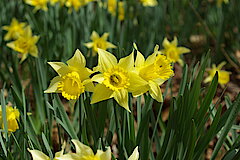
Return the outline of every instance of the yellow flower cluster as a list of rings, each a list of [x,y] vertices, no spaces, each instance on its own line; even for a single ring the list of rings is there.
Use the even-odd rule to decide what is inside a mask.
[[[77,11],[79,10],[79,8],[84,6],[93,1],[95,0],[25,0],[25,4],[26,3],[30,5],[36,7],[34,8],[34,12],[35,12],[41,9],[42,10],[47,11],[48,9],[49,8],[47,6],[49,1],[51,5],[55,5],[56,3],[60,3],[61,6],[66,5],[64,6],[68,7],[70,12],[71,12],[73,8],[74,9]]]
[[[6,109],[6,116],[7,124],[8,132],[14,132],[18,129],[19,129],[18,123],[17,120],[18,122],[20,115],[20,111],[19,113],[18,109],[11,107],[13,106],[8,106],[7,104]],[[0,128],[4,129],[4,127],[2,108],[0,104],[0,106]]]
[[[107,7],[108,11],[112,16],[116,16],[116,12],[118,12],[118,18],[120,21],[124,20],[125,15],[125,11],[124,7],[125,3],[122,1],[112,0],[108,0],[107,3]],[[117,9],[118,7],[118,11]]]
[[[3,29],[7,31],[7,32],[4,38],[5,41],[14,40],[11,42],[7,43],[7,46],[12,49],[20,53],[21,53],[21,62],[25,60],[29,54],[35,57],[38,57],[38,49],[36,45],[39,39],[39,36],[33,36],[32,33],[31,27],[28,25],[27,27],[26,23],[21,23],[16,20],[18,19],[13,18],[11,24],[8,26],[3,26]]]
[[[56,153],[54,159],[55,160],[111,160],[111,151],[110,147],[107,147],[107,149],[105,152],[101,150],[97,150],[97,152],[95,155],[92,149],[89,146],[85,145],[78,140],[74,140],[73,138],[72,143],[73,143],[75,147],[76,153],[71,153],[71,152],[64,154],[65,147],[65,143],[62,147],[62,150]],[[28,149],[31,154],[33,158],[33,160],[50,160],[50,157],[49,157],[42,152],[37,150],[32,150]],[[138,160],[139,158],[139,156],[138,147],[136,147],[131,155],[128,160]]]
[[[102,49],[98,48],[98,65],[95,67],[94,72],[85,67],[87,61],[79,50],[76,51],[74,56],[68,61],[67,60],[68,65],[61,62],[49,62],[53,69],[58,73],[57,77],[53,78],[49,87],[44,93],[52,93],[54,92],[61,93],[63,97],[69,100],[75,100],[85,91],[93,91],[91,102],[93,104],[107,99],[114,98],[120,106],[124,107],[125,109],[129,111],[128,100],[128,93],[132,93],[134,97],[141,95],[149,91],[149,93],[156,101],[163,102],[161,91],[159,86],[169,79],[173,74],[171,63],[166,56],[160,54],[157,46],[154,51],[155,52],[145,60],[144,56],[137,49],[137,56],[135,61],[134,58],[134,50],[129,56],[122,58],[118,61],[114,55]],[[90,75],[95,72],[97,73],[91,79]],[[96,82],[98,83],[94,86],[92,82]]]

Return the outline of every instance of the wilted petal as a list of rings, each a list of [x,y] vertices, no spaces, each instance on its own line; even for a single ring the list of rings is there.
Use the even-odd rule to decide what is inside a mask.
[[[100,84],[97,84],[95,88],[94,89],[93,96],[92,94],[91,104],[93,104],[104,100],[109,99],[112,97],[113,91],[108,88],[104,85]]]
[[[85,67],[86,63],[85,57],[83,55],[78,48],[75,52],[74,56],[66,62],[69,64],[67,65],[72,66],[77,68],[81,68]]]

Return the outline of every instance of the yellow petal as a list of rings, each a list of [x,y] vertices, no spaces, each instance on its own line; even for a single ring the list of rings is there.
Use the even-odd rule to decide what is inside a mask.
[[[99,38],[99,34],[95,31],[93,31],[90,38],[92,39],[90,40],[93,40],[94,42],[94,40]]]
[[[99,74],[95,75],[90,79],[95,82],[102,83],[104,81],[104,77],[103,74]]]
[[[69,72],[68,67],[67,65],[61,62],[48,62],[48,63],[60,76],[64,75]]]
[[[117,47],[113,44],[109,42],[106,42],[106,48],[115,48]]]
[[[145,65],[149,65],[154,63],[156,59],[157,54],[155,51],[153,54],[149,55],[145,62]]]
[[[162,94],[160,88],[158,84],[152,81],[149,81],[149,85],[150,87],[149,92],[153,99],[154,99],[159,102],[163,102]]]
[[[109,35],[109,33],[104,33],[101,38],[102,38],[106,41]]]
[[[221,85],[223,85],[227,84],[230,80],[230,72],[225,71],[221,70],[223,71],[219,71],[219,80],[218,80]]]
[[[138,160],[139,158],[139,156],[138,147],[136,147],[133,152],[131,156],[130,156],[128,160]]]
[[[114,91],[113,94],[114,99],[115,99],[120,106],[124,107],[127,111],[132,112],[129,110],[128,101],[128,91],[126,89],[122,89],[118,91]]]
[[[177,47],[178,52],[179,54],[183,54],[191,52],[191,50],[187,48],[183,47]]]
[[[69,64],[67,65],[72,66],[77,68],[81,68],[85,67],[86,63],[85,57],[83,55],[78,48],[75,52],[74,56],[66,62]]]
[[[221,68],[227,63],[224,61],[220,63],[217,67],[218,71],[219,70],[223,69]]]
[[[21,63],[27,58],[28,54],[22,54],[21,60],[20,63]]]
[[[44,91],[44,93],[52,93],[57,91],[59,80],[60,82],[61,78],[60,76],[57,76],[52,79],[50,84],[47,90]]]
[[[70,140],[74,143],[76,151],[76,152],[78,155],[85,156],[93,156],[94,154],[92,150],[89,146],[85,145],[78,140],[72,139],[74,140]]]
[[[138,75],[136,73],[131,72],[129,73],[129,77],[130,87],[129,85],[128,90],[130,93],[131,91],[134,97],[135,97],[147,92],[149,89],[147,81],[146,81],[143,79]]]
[[[136,61],[135,62],[135,66],[141,68],[139,67],[143,67],[145,60],[144,56],[138,51],[137,52]]]
[[[171,45],[167,38],[165,37],[162,44],[164,48],[167,48]]]
[[[178,43],[178,41],[176,36],[174,36],[174,40],[170,43],[173,45],[177,47]]]
[[[205,78],[204,83],[207,83],[212,81],[213,77],[209,76]]]
[[[99,160],[111,160],[111,150],[109,146],[105,152],[104,152],[100,150],[97,150],[96,156],[100,158]]]
[[[105,72],[110,68],[115,67],[113,66],[117,65],[117,61],[116,57],[112,54],[111,53],[99,48],[98,51],[99,56],[98,61],[98,65],[101,72]]]
[[[133,69],[134,65],[134,53],[133,51],[130,55],[120,59],[119,64],[119,66],[129,71]]]
[[[94,86],[91,79],[88,79],[83,81],[83,85],[85,86],[85,91],[92,92],[94,91]]]
[[[104,85],[100,84],[97,84],[95,88],[94,89],[93,96],[92,94],[91,104],[92,104],[108,99],[112,98],[113,91],[108,88]]]
[[[51,159],[42,152],[37,150],[32,150],[28,149],[28,150],[31,154],[33,158],[33,160],[49,160]]]
[[[92,48],[94,44],[93,42],[87,42],[89,43],[84,43],[84,45],[88,48]]]

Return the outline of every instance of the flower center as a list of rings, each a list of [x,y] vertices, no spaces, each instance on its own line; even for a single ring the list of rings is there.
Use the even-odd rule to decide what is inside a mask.
[[[176,47],[171,47],[167,50],[166,54],[168,58],[169,59],[173,62],[175,62],[179,59],[179,55]]]
[[[106,50],[107,46],[106,45],[106,41],[104,39],[100,38],[94,41],[94,49],[97,53],[98,49],[99,48],[100,48],[104,50]]]
[[[103,83],[104,85],[112,90],[116,91],[117,90],[125,88],[128,88],[129,84],[130,86],[128,74],[123,68],[115,66],[116,67],[114,67],[110,69],[106,72],[104,74],[104,79]]]
[[[141,77],[147,81],[156,79],[160,78],[161,79],[166,80],[172,76],[173,74],[172,65],[171,67],[170,61],[166,59],[167,58],[163,55],[158,55],[154,63],[142,68],[139,73],[140,77]]]
[[[69,100],[73,99],[77,99],[80,95],[82,93],[83,93],[85,88],[82,83],[79,74],[76,72],[71,72],[62,77],[62,81],[58,83],[58,90],[62,92],[62,96]]]

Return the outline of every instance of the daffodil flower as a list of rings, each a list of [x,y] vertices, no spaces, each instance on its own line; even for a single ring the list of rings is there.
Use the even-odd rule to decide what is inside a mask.
[[[46,93],[51,93],[55,92],[57,93],[61,93],[63,97],[69,100],[77,100],[81,93],[85,91],[93,91],[93,85],[89,77],[93,72],[89,69],[84,66],[86,66],[86,62],[85,58],[79,50],[76,50],[76,51],[73,57],[67,61],[68,66],[64,63],[60,62],[48,62],[48,63],[58,74],[58,76],[54,77],[52,80],[48,89],[43,92]]]
[[[99,83],[100,84],[97,84],[94,90],[92,97],[91,104],[99,102],[107,99],[114,98],[120,106],[124,107],[126,110],[131,111],[129,110],[128,101],[128,92],[130,92],[134,95],[139,95],[145,93],[148,89],[147,85],[148,83],[140,77],[139,76],[135,71],[134,64],[134,52],[128,56],[120,59],[118,63],[117,60],[115,56],[108,52],[104,50],[100,49],[98,49],[98,63],[97,70],[101,72],[101,73],[96,75],[92,77],[92,80]]]
[[[120,21],[124,20],[124,16],[125,12],[124,7],[124,3],[122,1],[112,0],[108,0],[107,3],[107,8],[109,13],[111,13],[111,15],[116,16],[116,10],[118,6],[118,18]]]
[[[164,38],[164,39],[162,44],[164,48],[165,49],[161,50],[163,54],[167,56],[167,57],[170,61],[176,63],[174,62],[178,62],[181,65],[183,65],[183,62],[181,58],[180,57],[181,54],[189,53],[190,51],[190,49],[183,47],[178,47],[177,44],[178,46],[178,41],[176,37],[173,38],[175,39],[171,42],[169,42],[167,38]]]
[[[19,130],[18,121],[17,123],[18,119],[19,121],[20,113],[17,108],[13,108],[12,106],[8,106],[7,104],[6,109],[6,116],[7,124],[8,132],[15,132],[18,128]],[[4,129],[4,124],[2,114],[3,114],[2,112],[2,108],[0,104],[0,128]]]
[[[211,69],[208,69],[209,76],[205,78],[207,79],[204,80],[205,83],[207,83],[212,81],[216,72],[218,72],[218,81],[219,83],[222,87],[230,81],[230,74],[232,73],[224,70],[221,70],[222,68],[226,63],[227,62],[224,62],[220,63],[216,68],[216,66],[214,63]]]
[[[88,48],[93,48],[93,56],[95,56],[98,51],[98,48],[105,50],[107,50],[109,48],[116,48],[116,46],[109,42],[107,42],[107,39],[109,35],[109,33],[105,33],[100,37],[98,33],[95,31],[93,31],[90,38],[91,38],[92,42],[85,43],[85,46]]]
[[[45,154],[42,152],[38,150],[30,150],[28,147],[28,151],[31,153],[33,160],[50,160],[50,157]],[[64,150],[66,146],[66,144],[65,142],[62,146],[62,150],[58,152],[55,153],[55,156],[53,160],[59,160],[59,157],[63,156]]]
[[[67,7],[71,9],[69,10],[71,13],[72,9],[73,8],[74,8],[76,12],[77,11],[78,11],[80,7],[82,7],[95,0],[66,0],[65,4],[66,6]]]
[[[15,40],[21,36],[22,34],[23,36],[24,30],[25,25],[26,27],[26,23],[18,22],[16,18],[13,18],[10,25],[8,26],[3,26],[2,28],[7,31],[7,33],[4,37],[4,40],[7,41],[12,39]]]
[[[47,6],[48,0],[25,0],[25,4],[26,3],[30,5],[36,7],[34,8],[34,12],[35,12],[41,9],[42,10],[47,11],[48,10]]]
[[[140,0],[140,2],[144,5],[142,6],[148,7],[152,7],[157,6],[158,2],[155,0]]]
[[[166,57],[166,56],[159,54],[158,48],[159,48],[157,44],[156,48],[155,46],[154,53],[151,55],[145,60],[144,56],[140,53],[135,44],[135,48],[137,51],[137,55],[135,63],[135,66],[137,69],[139,76],[147,82],[149,90],[149,92],[152,97],[153,98],[159,102],[162,102],[163,100],[161,90],[159,86],[162,84],[171,77],[172,77],[174,73],[172,68],[171,63]]]
[[[97,151],[96,155],[89,146],[85,145],[79,141],[77,140],[72,140],[73,144],[75,145],[76,153],[69,153],[59,157],[58,159],[61,160],[111,160],[111,150],[109,146],[105,152],[101,150],[97,150]]]
[[[16,40],[12,42],[8,43],[7,44],[8,47],[11,48],[16,51],[22,54],[21,57],[21,62],[25,60],[29,54],[35,57],[38,57],[38,49],[36,45],[39,39],[39,36],[32,36],[32,31],[30,27],[31,26],[27,26],[24,30],[24,34],[21,36]]]

